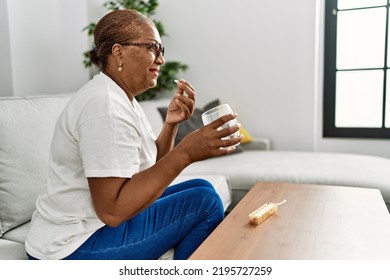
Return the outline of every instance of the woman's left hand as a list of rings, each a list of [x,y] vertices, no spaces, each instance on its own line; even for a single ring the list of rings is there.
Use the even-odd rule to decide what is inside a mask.
[[[194,111],[195,107],[195,91],[191,84],[184,80],[179,80],[177,83],[177,88],[175,96],[170,103],[168,108],[166,117],[165,121],[170,124],[178,124],[181,122],[186,120],[191,117]]]

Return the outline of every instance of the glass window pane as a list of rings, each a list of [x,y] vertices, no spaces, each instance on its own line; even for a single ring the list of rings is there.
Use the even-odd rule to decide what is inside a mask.
[[[340,12],[338,13],[337,34],[337,62],[336,60],[337,69],[372,68],[382,68],[384,64],[385,28],[386,30],[386,8],[375,8],[371,9],[355,10]]]
[[[369,7],[382,5],[386,5],[386,0],[338,0],[338,9],[347,9],[354,8]]]
[[[337,72],[336,77],[336,111],[335,122],[336,127],[382,127],[383,82],[383,70],[370,70],[368,71],[351,71]]]

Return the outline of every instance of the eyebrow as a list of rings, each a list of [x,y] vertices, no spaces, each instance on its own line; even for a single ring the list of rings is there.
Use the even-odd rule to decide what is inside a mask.
[[[160,42],[154,39],[146,39],[144,40],[149,40],[155,42],[153,43],[157,43],[162,44],[162,42]]]

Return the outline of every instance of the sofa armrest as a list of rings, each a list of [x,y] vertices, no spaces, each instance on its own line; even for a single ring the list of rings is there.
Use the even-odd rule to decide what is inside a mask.
[[[271,150],[271,143],[270,139],[263,137],[253,137],[253,141],[248,143],[242,144],[241,145],[244,150]]]

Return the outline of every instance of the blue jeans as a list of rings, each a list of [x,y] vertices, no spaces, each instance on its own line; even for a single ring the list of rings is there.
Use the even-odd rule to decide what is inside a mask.
[[[106,260],[111,259],[156,259],[170,249],[175,248],[174,259],[187,259],[194,251],[209,235],[223,219],[224,213],[222,202],[212,186],[208,181],[201,179],[194,179],[171,186],[149,207],[133,218],[116,227],[105,226],[98,230],[82,245],[74,252],[64,259],[91,259],[95,260],[102,259]]]

